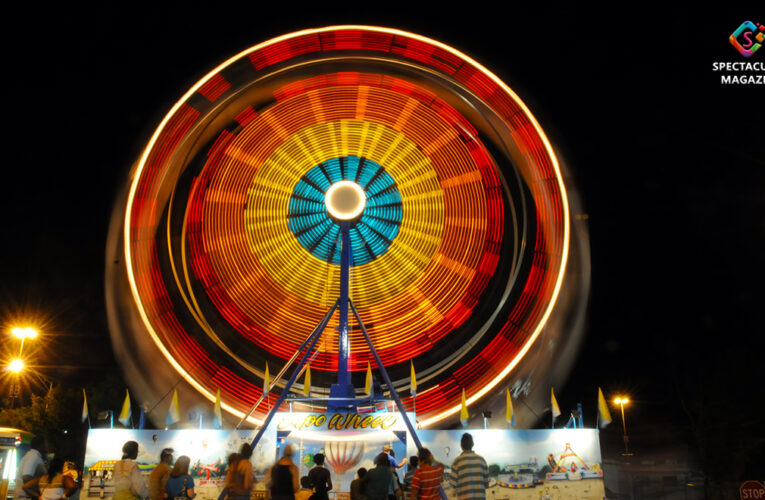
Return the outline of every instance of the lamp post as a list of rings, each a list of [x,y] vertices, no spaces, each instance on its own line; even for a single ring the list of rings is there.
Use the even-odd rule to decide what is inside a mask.
[[[20,387],[19,380],[20,374],[25,368],[25,364],[21,358],[13,358],[6,368],[6,369],[12,373],[12,377],[10,395],[9,394],[11,408],[15,408],[15,400],[20,397]]]
[[[29,338],[30,339],[36,338],[38,336],[38,332],[36,329],[29,327],[15,327],[11,329],[11,333],[16,337],[20,339],[21,343],[19,353],[19,357],[21,357],[23,350],[25,339]]]
[[[6,369],[14,374],[11,386],[10,403],[12,409],[15,405],[15,400],[20,397],[20,389],[19,378],[26,367],[26,365],[22,357],[24,344],[26,339],[35,339],[38,335],[38,331],[30,327],[12,327],[11,334],[20,340],[20,349],[17,357],[11,360]]]
[[[628,437],[626,429],[625,415],[624,410],[624,405],[628,403],[629,399],[625,397],[618,397],[613,400],[616,404],[620,405],[622,421],[623,425],[623,438],[625,446],[625,452],[621,455],[626,456],[632,456],[633,454],[629,452],[628,445]]]

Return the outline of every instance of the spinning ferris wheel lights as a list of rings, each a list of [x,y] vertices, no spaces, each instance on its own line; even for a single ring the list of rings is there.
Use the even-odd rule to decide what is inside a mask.
[[[224,409],[240,416],[263,396],[274,406],[274,394],[262,394],[262,365],[288,361],[340,294],[341,226],[347,222],[353,276],[348,293],[398,391],[406,392],[410,358],[418,366],[421,385],[416,407],[425,426],[455,416],[463,387],[470,403],[489,397],[520,366],[548,323],[559,296],[569,256],[569,203],[561,171],[549,140],[520,98],[493,74],[457,50],[421,36],[387,28],[340,26],[292,33],[249,48],[221,64],[188,91],[161,122],[137,164],[128,188],[121,226],[124,272],[114,294],[128,289],[134,311],[112,307],[114,343],[132,365],[161,362],[211,402],[220,387]],[[356,328],[346,338],[348,375],[355,388],[373,352]],[[331,337],[310,362],[318,378],[337,372],[339,347]],[[147,379],[145,391],[163,391]],[[133,336],[135,341],[120,341],[120,336]]]

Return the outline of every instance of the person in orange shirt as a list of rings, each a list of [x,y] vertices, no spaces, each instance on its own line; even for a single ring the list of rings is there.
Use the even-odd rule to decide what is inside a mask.
[[[300,480],[301,488],[294,494],[295,500],[308,500],[313,493],[310,480],[307,476],[302,476]]]
[[[418,456],[419,460],[419,466],[414,475],[411,488],[412,500],[440,500],[441,485],[443,481],[444,465],[436,461],[428,448],[422,448],[419,452]]]

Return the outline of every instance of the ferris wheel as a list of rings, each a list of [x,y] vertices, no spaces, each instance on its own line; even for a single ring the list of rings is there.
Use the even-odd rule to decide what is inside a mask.
[[[111,252],[117,265],[108,270],[110,326],[115,345],[129,378],[147,400],[160,397],[177,378],[190,394],[213,402],[219,389],[225,411],[242,418],[258,399],[266,401],[251,415],[256,424],[277,400],[283,381],[264,395],[265,366],[283,367],[340,295],[343,216],[353,212],[347,230],[352,256],[348,293],[406,408],[416,408],[422,427],[457,419],[463,388],[470,403],[484,402],[509,385],[561,309],[561,292],[573,278],[565,272],[573,249],[569,191],[552,145],[528,108],[504,82],[470,57],[437,41],[395,29],[361,26],[339,26],[295,32],[256,45],[224,61],[191,87],[165,115],[136,163],[113,225]],[[316,383],[342,369],[337,358],[343,355],[352,384],[362,391],[367,364],[378,364],[356,323],[350,322],[346,347],[338,346],[338,319],[333,317],[309,362],[314,375],[313,394],[329,395],[329,387]],[[417,400],[410,393],[410,363],[416,368]]]

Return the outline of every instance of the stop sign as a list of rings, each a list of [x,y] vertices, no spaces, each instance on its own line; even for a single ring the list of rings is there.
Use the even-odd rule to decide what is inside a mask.
[[[740,496],[741,500],[765,500],[765,486],[761,483],[757,481],[751,481],[751,480],[743,483],[740,487]]]

